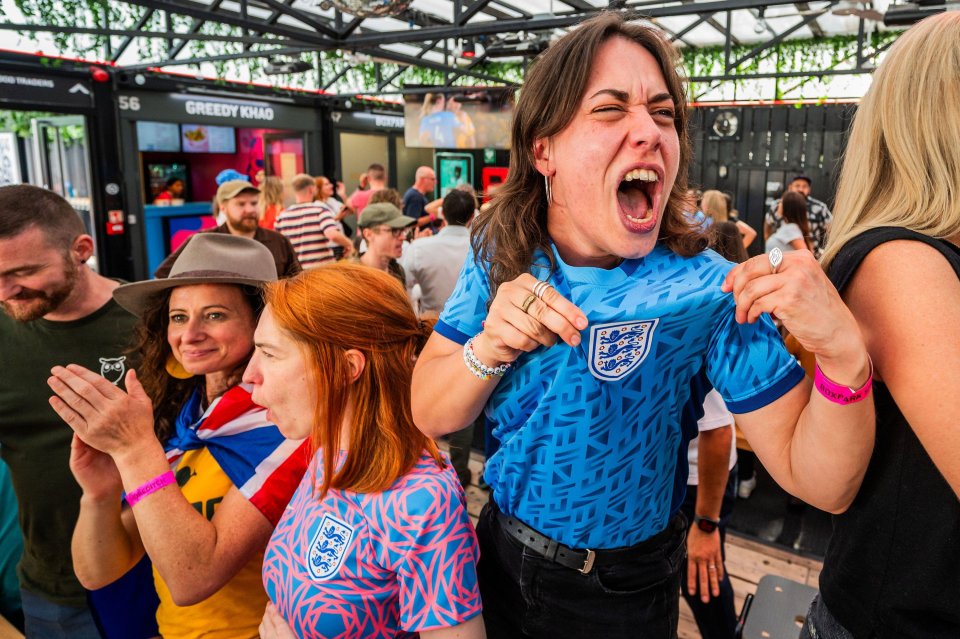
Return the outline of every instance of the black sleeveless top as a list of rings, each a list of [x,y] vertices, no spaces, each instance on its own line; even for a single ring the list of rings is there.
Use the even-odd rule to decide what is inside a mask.
[[[833,532],[819,582],[823,600],[831,614],[858,639],[960,639],[960,502],[919,441],[885,385],[876,381],[873,387],[877,424],[875,446],[863,484],[849,510],[833,518]],[[876,228],[861,234],[844,246],[831,265],[830,278],[841,293],[867,254],[883,242],[906,239],[923,242],[940,251],[960,278],[960,250],[951,244],[900,228]],[[937,283],[916,283],[925,286]]]

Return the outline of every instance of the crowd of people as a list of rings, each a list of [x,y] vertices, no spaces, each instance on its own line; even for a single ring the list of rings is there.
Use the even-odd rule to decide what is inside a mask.
[[[747,257],[758,232],[738,219],[720,191],[690,192],[686,93],[672,46],[659,30],[604,13],[551,44],[530,69],[515,108],[509,174],[483,209],[469,184],[431,201],[437,176],[422,166],[405,194],[391,188],[383,165],[372,163],[354,195],[323,176],[223,180],[213,204],[222,224],[192,236],[144,282],[120,283],[90,269],[93,241],[70,204],[50,191],[26,185],[0,187],[0,434],[0,496],[0,611],[33,638],[343,637],[352,638],[675,637],[682,594],[706,639],[735,637],[736,615],[723,544],[740,474],[734,422],[772,478],[794,497],[834,514],[834,531],[802,638],[959,638],[960,441],[952,383],[960,374],[960,12],[927,18],[900,37],[878,70],[854,120],[833,210],[811,196],[811,179],[799,174],[770,209],[763,228],[765,254]],[[470,442],[479,426],[490,439],[483,478],[490,496],[475,529],[465,508]],[[9,567],[23,547],[13,588]],[[449,457],[436,443],[449,436]]]

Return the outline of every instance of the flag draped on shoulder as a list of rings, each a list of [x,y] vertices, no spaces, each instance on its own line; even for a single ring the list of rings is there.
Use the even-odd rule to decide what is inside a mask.
[[[176,421],[176,432],[167,442],[165,448],[168,461],[174,469],[180,458],[187,451],[206,447],[218,464],[241,493],[275,526],[300,482],[308,464],[309,446],[307,440],[287,440],[275,425],[266,420],[266,410],[253,402],[248,385],[241,384],[234,387],[215,400],[202,414],[200,390],[195,391],[181,411]]]

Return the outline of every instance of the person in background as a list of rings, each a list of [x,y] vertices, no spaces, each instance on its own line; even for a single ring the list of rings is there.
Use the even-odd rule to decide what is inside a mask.
[[[164,639],[190,639],[203,636],[255,637],[266,595],[259,577],[264,547],[307,466],[307,442],[286,440],[239,380],[254,348],[253,335],[263,302],[259,285],[278,279],[272,255],[260,242],[228,235],[196,235],[177,260],[168,278],[123,285],[114,291],[114,300],[141,318],[137,331],[141,366],[126,373],[126,393],[82,366],[54,367],[48,384],[54,394],[49,403],[74,432],[69,466],[84,492],[72,543],[74,572],[87,589],[99,590],[121,578],[147,554],[153,565],[153,578],[160,603],[155,616]]]
[[[735,503],[737,476],[736,468],[737,456],[734,420],[722,398],[714,388],[706,393],[702,405],[703,415],[697,419],[698,435],[688,446],[688,473],[686,493],[681,509],[690,524],[687,539],[687,568],[681,579],[682,593],[694,616],[702,639],[734,639],[737,621],[733,589],[725,565],[725,532]],[[719,222],[711,227],[711,247],[723,257],[734,263],[742,263],[748,259],[738,228],[733,222]]]
[[[420,166],[416,171],[414,184],[403,194],[402,208],[403,214],[416,220],[418,228],[432,227],[437,219],[435,215],[427,212],[426,207],[432,202],[426,195],[434,193],[437,179],[433,169],[426,166]],[[439,202],[442,200],[438,199],[433,201]]]
[[[274,230],[277,217],[282,211],[284,207],[284,186],[282,180],[276,176],[269,176],[264,179],[260,186],[260,199],[258,203],[260,212],[259,221],[259,226],[263,228]]]
[[[164,278],[168,276],[174,263],[184,249],[196,235],[208,233],[227,234],[254,239],[267,247],[273,255],[278,273],[282,278],[301,272],[302,268],[293,246],[287,238],[277,231],[259,227],[259,210],[258,206],[260,191],[249,182],[240,180],[224,182],[218,189],[214,202],[215,206],[226,221],[217,227],[199,232],[191,237],[159,265],[154,274],[155,278]]]
[[[784,252],[798,250],[812,250],[813,246],[811,238],[807,212],[807,201],[801,193],[794,191],[789,191],[781,198],[780,213],[780,218],[784,221],[775,232],[766,239],[765,250],[768,254],[777,247]]]
[[[155,198],[154,203],[165,202],[169,204],[174,200],[182,200],[185,192],[185,184],[183,180],[179,178],[174,177],[167,180],[164,188]]]
[[[360,216],[358,224],[360,235],[366,244],[366,250],[352,260],[368,266],[386,272],[398,279],[406,287],[406,276],[402,267],[398,261],[402,254],[404,240],[411,226],[415,225],[415,220],[402,215],[398,207],[388,202],[381,202],[368,205]]]
[[[419,130],[419,140],[423,146],[435,148],[455,148],[457,135],[462,129],[463,125],[455,113],[445,109],[446,99],[443,93],[427,93],[424,97],[424,101],[421,108]]]
[[[225,169],[219,172],[215,178],[215,182],[218,187],[229,181],[249,181],[249,177],[246,175],[234,169],[230,168],[231,169]]]
[[[317,190],[315,198],[330,209],[338,223],[340,223],[342,232],[349,237],[355,231],[345,222],[345,218],[355,213],[347,202],[346,192],[343,183],[338,181],[335,188],[333,182],[325,176],[316,176],[315,181]]]
[[[705,223],[705,228],[709,228],[710,225],[720,222],[732,221],[729,217],[729,210],[726,197],[722,192],[715,190],[708,190],[703,193],[701,200],[701,210],[710,221],[710,224]],[[757,235],[756,231],[744,222],[737,220],[735,223],[740,233],[744,247],[748,247],[753,242]]]
[[[306,174],[301,174],[294,177],[291,184],[294,195],[295,203],[284,210],[277,218],[276,230],[283,234],[292,243],[302,267],[309,268],[316,267],[343,257],[349,257],[353,251],[353,244],[341,231],[342,227],[336,220],[333,212],[322,203],[315,201],[316,185],[314,178]]]
[[[811,196],[812,179],[805,175],[796,175],[788,186],[787,191],[800,193],[805,199],[812,246],[815,257],[820,258],[826,245],[827,235],[833,216],[828,206],[823,202]],[[764,241],[774,234],[785,221],[779,214],[781,200],[777,199],[773,204],[764,219]]]
[[[257,403],[267,408],[287,437],[309,439],[313,453],[311,465],[272,536],[263,563],[263,580],[270,598],[261,626],[262,639],[305,637],[407,637],[416,632],[423,639],[483,639],[484,633],[476,571],[478,552],[476,536],[467,513],[464,494],[435,443],[416,430],[410,410],[410,380],[414,362],[430,328],[414,315],[402,285],[382,272],[346,263],[338,263],[268,287],[267,305],[255,335],[257,347],[244,375]]]
[[[23,616],[19,583],[16,568],[21,559],[24,547],[22,534],[18,526],[19,509],[8,466],[0,458],[0,615],[21,631],[23,631]]]
[[[350,197],[348,202],[355,213],[359,216],[362,212],[364,208],[369,202],[371,195],[377,191],[387,187],[387,172],[383,165],[378,163],[372,163],[364,174],[365,178],[366,188],[356,190]]]
[[[928,17],[900,35],[879,66],[854,118],[837,189],[836,211],[822,263],[859,324],[875,369],[876,439],[865,478],[848,511],[833,518],[832,533],[819,582],[820,592],[807,615],[801,638],[946,639],[960,637],[960,459],[960,395],[955,391],[960,383],[960,49],[960,12],[949,11]]]
[[[406,275],[406,286],[410,291],[418,284],[421,291],[419,309],[420,316],[436,319],[456,285],[460,271],[469,253],[470,239],[468,226],[474,215],[478,204],[475,195],[459,188],[450,191],[442,201],[445,225],[435,236],[423,238],[411,243],[404,253],[400,261]],[[473,479],[469,468],[470,452],[477,421],[483,422],[482,417],[467,427],[448,436],[451,464],[465,490]]]
[[[0,453],[9,467],[19,508],[19,519],[25,550],[18,566],[26,635],[32,639],[97,639],[101,637],[87,603],[87,594],[73,573],[70,540],[80,507],[81,491],[69,469],[72,432],[49,406],[45,383],[52,367],[74,362],[104,374],[111,384],[123,384],[123,372],[131,366],[129,350],[136,318],[113,300],[112,293],[119,283],[95,273],[86,263],[94,252],[94,241],[70,203],[50,191],[29,185],[0,186],[0,363]]]

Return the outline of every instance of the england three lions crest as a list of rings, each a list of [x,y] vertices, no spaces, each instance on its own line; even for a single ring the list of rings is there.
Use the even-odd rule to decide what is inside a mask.
[[[658,319],[639,320],[595,325],[591,327],[589,360],[591,373],[598,379],[605,381],[613,381],[621,379],[638,367],[648,355],[654,332],[658,324]]]
[[[307,561],[310,574],[316,580],[324,580],[336,574],[351,543],[354,532],[353,528],[344,522],[328,514],[323,519],[309,547]]]

